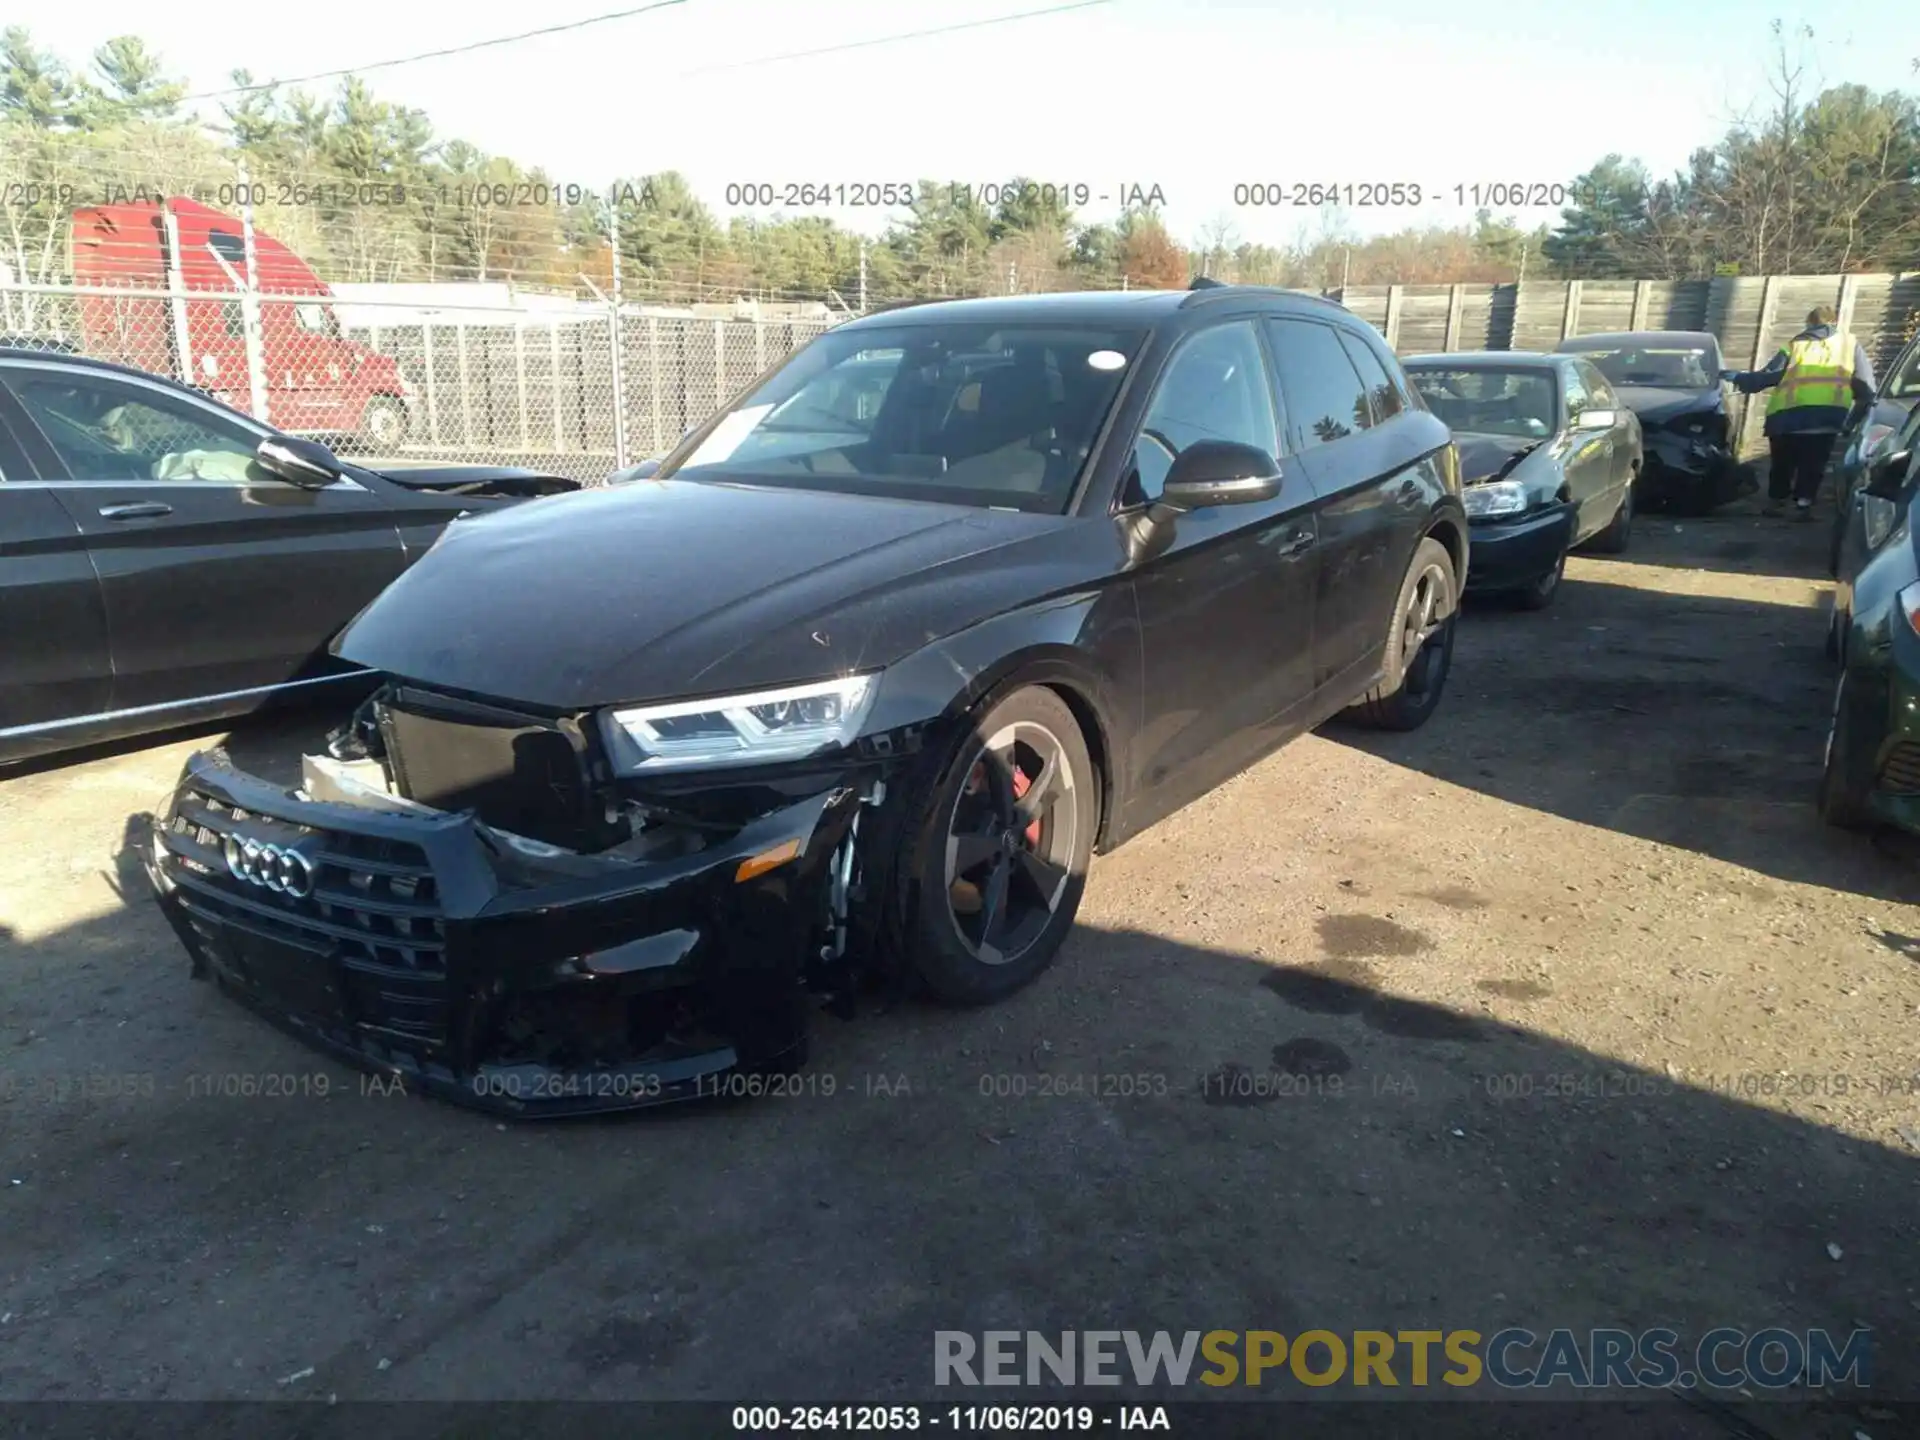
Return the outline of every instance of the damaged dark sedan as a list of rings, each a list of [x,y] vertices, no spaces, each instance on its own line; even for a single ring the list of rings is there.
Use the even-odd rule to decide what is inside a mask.
[[[0,616],[0,765],[87,744],[239,715],[276,701],[368,688],[366,672],[328,656],[327,647],[344,625],[457,517],[580,488],[572,479],[499,466],[366,467],[340,461],[319,443],[279,432],[181,385],[120,365],[41,350],[0,350]]]
[[[317,1044],[432,1093],[511,1113],[553,1115],[751,1091],[748,1082],[799,1081],[811,1011],[914,988],[949,1004],[1007,997],[1047,967],[1073,923],[1089,861],[1338,711],[1406,730],[1434,714],[1447,677],[1468,534],[1446,428],[1423,408],[1379,336],[1336,304],[1287,292],[1215,286],[1188,292],[1013,297],[904,307],[830,330],[685,439],[649,477],[457,525],[347,630],[338,652],[390,678],[289,790],[240,772],[218,753],[194,756],[154,829],[150,879],[197,968]]]
[[[1429,408],[1452,428],[1458,453],[1465,508],[1472,524],[1472,589],[1501,596],[1529,609],[1546,609],[1558,592],[1570,549],[1585,544],[1595,551],[1619,553],[1628,548],[1642,457],[1641,428],[1596,372],[1577,358],[1524,352],[1468,352],[1409,357],[1405,369]]]
[[[1555,350],[1590,362],[1612,386],[1620,402],[1637,415],[1643,427],[1646,461],[1639,488],[1642,509],[1698,516],[1758,491],[1753,468],[1736,460],[1730,426],[1729,388],[1721,381],[1722,360],[1718,339],[1709,332],[1650,331],[1592,334],[1564,340]]]

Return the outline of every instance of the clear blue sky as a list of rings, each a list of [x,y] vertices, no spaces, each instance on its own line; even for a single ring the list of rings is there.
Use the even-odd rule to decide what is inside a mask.
[[[679,168],[719,211],[729,181],[903,181],[926,175],[993,182],[1018,172],[1115,195],[1122,184],[1160,185],[1174,231],[1184,239],[1223,222],[1237,239],[1281,242],[1320,225],[1315,211],[1235,208],[1232,188],[1241,181],[1415,182],[1446,197],[1417,211],[1350,212],[1361,234],[1418,220],[1454,222],[1453,185],[1567,180],[1613,149],[1668,171],[1765,97],[1773,17],[1816,32],[1799,50],[1813,82],[1913,88],[1919,44],[1907,8],[1885,0],[1828,0],[1756,5],[1738,0],[1633,0],[1602,7],[1473,0],[1337,0],[1336,4],[1203,0],[1127,0],[1009,24],[783,63],[752,63],[767,57],[1046,7],[1051,0],[690,0],[675,8],[492,50],[373,72],[367,78],[381,96],[425,109],[440,132],[548,169],[556,179],[602,186],[614,175]],[[247,7],[222,12],[117,0],[39,9],[30,26],[37,40],[75,62],[113,33],[142,34],[197,91],[218,88],[236,66],[263,78],[334,69],[593,15],[640,0],[569,0],[404,7],[380,0]],[[836,219],[872,229],[873,215],[837,213]]]

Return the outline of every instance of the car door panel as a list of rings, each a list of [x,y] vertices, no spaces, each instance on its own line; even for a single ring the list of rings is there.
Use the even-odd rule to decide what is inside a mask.
[[[1322,617],[1320,645],[1315,664],[1317,686],[1346,685],[1355,674],[1370,676],[1378,666],[1399,587],[1440,484],[1425,456],[1408,454],[1403,438],[1384,436],[1318,449],[1305,457],[1320,503],[1319,515],[1324,545],[1316,611]]]
[[[1577,544],[1602,529],[1612,515],[1605,505],[1612,488],[1614,445],[1612,427],[1601,430],[1580,428],[1580,416],[1599,404],[1573,364],[1561,367],[1567,422],[1565,437],[1567,450],[1562,463],[1569,499],[1574,508],[1574,523],[1570,544]]]
[[[1203,509],[1178,516],[1166,548],[1134,570],[1133,582],[1141,629],[1144,701],[1140,726],[1131,749],[1127,831],[1146,826],[1215,786],[1300,729],[1313,697],[1314,597],[1318,552],[1311,483],[1297,457],[1275,456],[1282,482],[1273,500]],[[1141,430],[1169,429],[1180,446],[1207,435],[1279,449],[1280,424],[1270,414],[1258,420],[1267,432],[1250,439],[1240,427],[1210,416],[1185,428],[1166,417],[1204,404],[1205,387],[1187,391],[1214,361],[1201,345],[1233,346],[1238,356],[1235,383],[1247,383],[1247,407],[1272,407],[1274,391],[1257,334],[1249,322],[1231,322],[1191,337],[1170,358]],[[1132,498],[1151,499],[1163,472]],[[1235,326],[1231,340],[1211,335]]]
[[[1410,450],[1406,426],[1397,423],[1405,403],[1381,362],[1358,340],[1330,324],[1293,318],[1275,318],[1266,327],[1290,421],[1292,443],[1300,449],[1314,494],[1322,556],[1316,582],[1316,650],[1313,664],[1315,689],[1342,685],[1377,661],[1385,640],[1389,613],[1428,508],[1428,491],[1417,478],[1418,450]],[[1370,393],[1383,385],[1388,393],[1377,397]]]
[[[1577,362],[1583,381],[1597,404],[1612,413],[1614,418],[1608,437],[1606,487],[1596,506],[1595,531],[1609,524],[1623,499],[1642,449],[1641,428],[1638,418],[1621,400],[1603,374],[1589,362]]]
[[[303,490],[246,462],[259,432],[231,414],[165,387],[90,371],[34,365],[0,367],[0,375],[65,469],[54,492],[85,543],[101,588],[113,661],[113,709],[154,706],[269,686],[338,668],[323,653],[334,633],[404,568],[405,553],[383,497],[350,479],[324,489]]]
[[[114,708],[129,708],[269,686],[326,672],[325,647],[337,631],[404,568],[399,539],[378,499],[363,489],[308,491],[280,482],[239,486],[200,481],[153,486],[75,485],[59,492],[92,555],[104,595],[115,663]]]
[[[0,391],[0,638],[0,755],[26,744],[24,737],[7,732],[38,729],[110,708],[112,675],[103,597],[84,540],[17,440],[7,397]]]

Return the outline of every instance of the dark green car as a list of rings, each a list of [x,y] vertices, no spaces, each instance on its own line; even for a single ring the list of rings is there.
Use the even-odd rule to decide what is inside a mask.
[[[1920,437],[1920,408],[1916,408],[1891,443],[1858,472],[1852,494],[1842,497],[1828,651],[1840,664],[1819,798],[1822,816],[1833,825],[1862,829],[1888,825],[1920,834],[1920,523],[1920,467],[1913,454]]]

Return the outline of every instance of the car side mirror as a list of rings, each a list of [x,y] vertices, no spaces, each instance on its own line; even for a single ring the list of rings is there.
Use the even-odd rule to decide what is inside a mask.
[[[1580,413],[1575,420],[1575,428],[1582,430],[1603,430],[1612,428],[1617,421],[1617,412],[1611,409],[1600,409],[1590,408]]]
[[[1908,472],[1913,456],[1910,448],[1875,458],[1870,465],[1868,481],[1862,492],[1872,497],[1890,501],[1898,500],[1905,490]]]
[[[340,461],[326,446],[306,438],[283,435],[270,435],[260,442],[255,453],[256,461],[271,474],[303,489],[322,489],[338,481],[343,473]]]
[[[1180,512],[1231,504],[1255,503],[1272,499],[1279,493],[1282,480],[1276,460],[1260,448],[1229,441],[1207,440],[1190,445],[1179,454],[1166,477],[1157,504],[1169,510]]]

